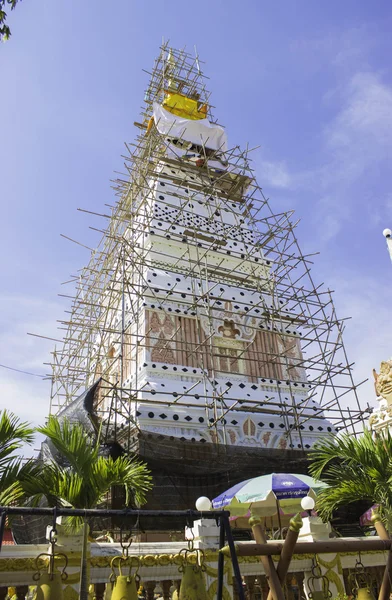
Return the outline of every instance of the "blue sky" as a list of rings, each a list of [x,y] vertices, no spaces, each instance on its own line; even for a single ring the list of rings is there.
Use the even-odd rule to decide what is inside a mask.
[[[123,141],[132,142],[148,77],[141,69],[150,69],[162,38],[191,51],[196,44],[209,78],[216,118],[227,127],[230,144],[261,146],[253,155],[258,180],[276,211],[294,208],[301,221],[297,232],[304,252],[321,250],[315,261],[314,277],[334,289],[339,316],[351,316],[345,335],[350,360],[356,362],[357,380],[371,376],[371,368],[392,354],[389,336],[390,320],[389,280],[392,270],[381,231],[392,224],[392,184],[389,172],[392,150],[391,3],[386,1],[353,0],[321,2],[298,0],[199,1],[194,3],[119,0],[111,4],[98,0],[24,1],[9,16],[12,39],[0,47],[1,115],[0,179],[1,229],[0,363],[36,373],[45,373],[52,344],[26,335],[30,331],[58,338],[57,322],[66,306],[57,293],[70,293],[70,288],[61,285],[88,260],[88,252],[60,237],[60,232],[93,247],[98,237],[88,226],[102,226],[98,219],[76,211],[78,207],[99,212],[115,199],[109,183],[114,171],[122,171]],[[48,411],[49,382],[0,368],[0,404],[35,422],[42,421]],[[370,382],[359,391],[362,403],[375,402]]]

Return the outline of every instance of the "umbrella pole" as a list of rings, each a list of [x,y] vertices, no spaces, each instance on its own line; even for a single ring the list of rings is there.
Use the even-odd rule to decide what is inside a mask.
[[[278,498],[276,498],[276,502],[278,518],[279,530],[280,539],[282,539],[282,526],[281,522],[280,509],[279,502]]]
[[[283,590],[280,582],[271,556],[261,555],[260,559],[263,565],[272,596],[273,600],[285,600]],[[266,540],[262,526],[260,517],[252,516],[249,520],[249,524],[251,527],[256,544],[266,544]]]

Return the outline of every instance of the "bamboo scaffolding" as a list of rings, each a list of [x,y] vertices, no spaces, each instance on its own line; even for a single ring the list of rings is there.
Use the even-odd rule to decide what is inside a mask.
[[[167,155],[168,142],[153,128],[146,134],[154,102],[162,102],[167,84],[169,46],[164,44],[151,72],[135,143],[126,144],[127,154],[123,155],[125,173],[118,173],[113,183],[117,200],[104,211],[77,209],[105,222],[103,227],[93,226],[103,236],[95,250],[68,236],[63,236],[91,251],[90,263],[67,282],[74,285],[74,294],[59,294],[73,301],[70,309],[59,322],[59,329],[65,332],[51,358],[52,376],[51,412],[58,413],[101,375],[107,383],[101,383],[101,399],[97,408],[106,420],[107,431],[114,429],[108,422],[114,417],[116,428],[121,420],[134,427],[131,417],[148,391],[141,375],[155,338],[144,317],[158,311],[160,319],[185,318],[193,324],[187,337],[176,320],[173,331],[161,345],[162,355],[174,347],[181,364],[192,364],[199,372],[188,379],[183,392],[170,401],[168,391],[160,391],[160,400],[149,393],[148,404],[198,407],[193,390],[201,380],[205,393],[197,396],[204,406],[209,428],[215,430],[217,440],[227,443],[226,419],[230,412],[248,411],[253,414],[282,414],[286,437],[304,447],[302,432],[308,421],[328,419],[336,427],[350,427],[356,432],[370,409],[361,409],[353,376],[353,364],[349,362],[343,342],[344,320],[336,315],[331,291],[315,283],[311,271],[314,253],[302,254],[296,237],[292,211],[275,213],[255,180],[251,164],[251,150],[233,147],[224,152],[225,168],[220,174],[210,169],[208,160],[220,160],[221,150],[209,151],[205,142],[198,147],[205,163],[201,168],[183,160],[180,150],[174,158]],[[198,95],[199,102],[208,105],[208,118],[214,122],[205,76],[200,69],[200,61],[184,51],[171,49],[175,66],[175,80],[181,93]],[[214,332],[233,318],[234,303],[238,314],[248,318],[248,332],[254,341],[245,342],[231,358],[216,343]],[[244,380],[273,392],[273,400],[241,398],[219,388],[217,379],[233,374],[233,369],[239,369]],[[152,273],[164,277],[166,271],[178,279],[168,290],[165,283],[154,284]],[[157,205],[152,192],[159,186],[163,188]],[[131,369],[134,376],[131,382],[126,378]],[[298,343],[302,349],[293,357]],[[179,137],[178,148],[186,141]],[[207,322],[210,334],[202,328]],[[348,398],[348,408],[341,405]],[[190,289],[184,291],[184,281]]]

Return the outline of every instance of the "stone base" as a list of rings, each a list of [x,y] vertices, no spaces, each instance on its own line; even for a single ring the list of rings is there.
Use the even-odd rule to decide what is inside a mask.
[[[301,529],[299,534],[298,541],[310,542],[312,541],[325,540],[329,539],[331,531],[331,527],[330,523],[324,523],[320,517],[304,517],[303,520],[303,525]]]
[[[219,537],[220,529],[217,525],[215,519],[201,519],[194,522],[193,528],[185,527],[185,540],[193,540],[194,546],[195,548],[204,549],[215,549],[219,548]]]

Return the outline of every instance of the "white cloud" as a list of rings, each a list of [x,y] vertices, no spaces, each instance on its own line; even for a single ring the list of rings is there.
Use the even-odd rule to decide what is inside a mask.
[[[284,162],[276,165],[284,164],[284,178],[293,193],[297,193],[301,190],[312,194],[317,200],[312,207],[312,216],[315,227],[313,234],[321,242],[331,241],[348,224],[355,211],[361,211],[363,219],[381,228],[392,227],[392,188],[388,188],[388,180],[379,188],[381,169],[388,167],[392,151],[392,87],[383,81],[379,74],[369,71],[352,73],[341,86],[328,95],[328,103],[335,106],[335,114],[322,129],[319,166],[311,170],[292,172]],[[381,361],[392,356],[392,345],[389,324],[390,318],[390,298],[378,265],[374,277],[368,274],[369,270],[357,273],[340,269],[338,275],[329,271],[324,275],[337,291],[336,296],[338,315],[350,315],[352,319],[347,321],[344,338],[350,360],[355,360],[354,379],[356,383],[369,379],[357,390],[362,408],[368,404],[375,407],[377,403],[373,385],[372,368],[378,369]],[[268,169],[263,173],[261,161],[258,173],[261,185],[273,185],[274,177],[268,178]],[[364,192],[363,183],[368,181],[370,184]],[[390,216],[390,222],[383,222],[385,215]],[[324,276],[318,271],[318,278]]]
[[[23,420],[27,420],[35,425],[42,425],[49,412],[50,382],[15,373],[10,375],[1,373],[0,386],[2,402],[3,407],[11,411]]]
[[[389,358],[392,353],[392,347],[390,329],[388,325],[390,318],[390,300],[382,280],[364,275],[354,277],[351,271],[345,272],[340,269],[339,276],[330,274],[329,278],[337,291],[334,295],[339,315],[352,317],[345,324],[344,340],[350,360],[355,359],[354,373],[354,379],[357,384],[368,378],[366,383],[359,387],[358,394],[362,408],[368,403],[372,406],[376,406],[377,402],[374,390],[372,371],[373,367],[378,371],[381,361]]]
[[[328,70],[331,66],[336,70],[343,71],[352,70],[360,63],[363,65],[367,64],[367,59],[370,52],[374,46],[382,44],[384,41],[380,39],[379,33],[369,22],[349,29],[345,28],[341,28],[331,29],[327,35],[322,37],[304,37],[302,36],[291,44],[292,51],[296,54],[301,65],[301,69],[307,72],[316,72]]]
[[[327,236],[321,233],[321,239],[328,240],[335,236],[350,218],[354,210],[358,210],[362,203],[367,211],[372,204],[363,202],[359,187],[364,179],[374,168],[381,169],[390,157],[392,146],[392,88],[381,81],[378,75],[371,73],[357,73],[350,80],[341,92],[341,105],[334,119],[324,129],[324,153],[327,161],[313,173],[314,182],[318,184],[323,195],[316,205],[316,220],[321,228],[326,229]],[[328,224],[332,217],[333,225]]]
[[[341,105],[335,117],[325,128],[325,148],[330,158],[321,169],[322,176],[321,181],[324,188],[339,184],[337,195],[344,188],[344,192],[375,163],[382,163],[386,161],[392,148],[392,88],[381,82],[379,77],[373,73],[356,73],[341,92]]]
[[[382,82],[377,74],[369,72],[355,74],[348,83],[343,91],[343,104],[336,117],[326,129],[326,141],[328,146],[341,157],[342,154],[356,157],[359,162],[357,166],[362,167],[372,160],[384,159],[383,150],[392,148],[392,88]]]
[[[284,162],[274,162],[263,160],[256,161],[256,165],[262,185],[267,185],[273,188],[282,188],[284,189],[289,188],[292,184],[292,178]]]
[[[374,164],[381,165],[388,160],[392,146],[392,88],[381,82],[380,78],[374,73],[358,73],[353,76],[340,93],[340,107],[332,121],[325,126],[324,133],[324,150],[327,160],[314,175],[324,191],[329,191],[335,198],[334,206],[339,205],[344,194],[346,206],[350,201],[350,197],[347,193],[351,188]]]
[[[341,87],[329,96],[328,102],[337,104],[335,115],[322,129],[322,143],[320,149],[320,164],[313,169],[292,172],[284,161],[276,162],[265,160],[256,161],[257,175],[262,186],[276,188],[289,189],[293,192],[306,191],[312,193],[313,198],[318,198],[313,205],[313,220],[317,230],[317,238],[325,242],[330,240],[336,236],[358,207],[369,213],[368,218],[373,222],[382,220],[378,207],[384,205],[384,210],[390,210],[392,191],[387,190],[383,192],[384,200],[364,197],[361,187],[365,177],[373,175],[372,170],[380,171],[390,161],[392,150],[392,87],[381,81],[380,75],[370,72],[361,72],[354,75]]]

